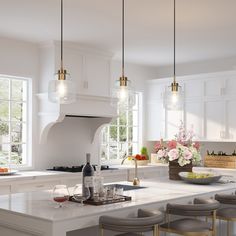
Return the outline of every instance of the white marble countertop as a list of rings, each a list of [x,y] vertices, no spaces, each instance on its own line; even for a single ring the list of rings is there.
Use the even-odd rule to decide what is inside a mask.
[[[0,184],[4,184],[7,182],[11,182],[27,180],[33,180],[38,179],[36,180],[50,179],[54,179],[60,177],[69,177],[67,178],[81,176],[81,172],[74,173],[70,172],[50,171],[46,170],[44,171],[20,171],[13,175],[10,175],[0,176]],[[110,166],[113,168],[117,168],[118,169],[114,169],[101,171],[102,175],[106,176],[107,175],[117,173],[121,173],[125,171],[134,169],[134,166],[130,165],[118,165],[114,166]],[[155,165],[149,165],[147,166],[140,166],[139,169],[147,169],[145,168],[152,169],[165,168],[164,164],[159,166]]]
[[[59,177],[61,178],[66,177],[68,178],[81,177],[81,172],[77,173],[66,172],[54,171],[48,171],[44,170],[46,171],[20,171],[17,173],[13,175],[0,176],[0,185],[2,184],[6,184],[20,181],[37,180],[45,180],[56,179]],[[211,168],[201,167],[194,167],[195,172],[196,171],[212,171],[225,175],[231,175],[235,177],[236,179],[236,169]],[[117,174],[122,173],[128,170],[134,170],[134,166],[132,165],[114,165],[116,166],[110,166],[118,169],[116,169],[106,170],[101,172],[103,176],[109,176],[109,175],[117,173]],[[151,170],[161,170],[165,169],[168,170],[168,166],[164,164],[150,164],[147,166],[139,166],[138,169],[141,170],[147,169],[148,171]]]
[[[89,206],[91,205],[82,206],[76,203],[67,202],[63,208],[57,209],[55,208],[55,204],[52,200],[52,196],[51,191],[45,191],[13,194],[0,196],[0,211],[7,211],[19,215],[23,215],[29,217],[53,222],[64,221],[81,218],[91,217],[97,215],[108,214],[123,209],[129,209],[147,206],[147,205],[155,203],[166,205],[164,203],[188,197],[195,198],[193,197],[209,194],[214,194],[218,192],[231,191],[236,190],[236,184],[232,183],[222,184],[218,183],[210,185],[193,185],[185,183],[181,181],[172,181],[165,179],[160,180],[156,180],[142,181],[141,185],[147,187],[143,189],[127,191],[123,194],[132,196],[132,201],[101,206]],[[124,184],[130,184],[129,182]]]

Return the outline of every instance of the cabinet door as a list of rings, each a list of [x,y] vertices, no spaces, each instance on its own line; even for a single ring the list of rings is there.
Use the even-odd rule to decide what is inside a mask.
[[[226,106],[226,112],[227,116],[226,120],[226,127],[227,139],[232,139],[236,140],[236,98],[235,100],[231,100],[227,101]]]
[[[10,185],[0,185],[0,195],[9,194],[11,193],[11,189]]]
[[[224,105],[224,101],[208,101],[206,102],[205,103],[205,131],[206,139],[209,140],[217,140],[224,139],[225,137],[225,118]]]
[[[195,137],[198,141],[198,139],[202,139],[204,137],[203,126],[203,115],[204,117],[203,108],[203,103],[200,101],[186,101],[185,106],[185,119],[186,129],[189,130],[192,126],[196,137]]]
[[[154,102],[147,104],[147,110],[146,123],[147,131],[146,129],[147,140],[152,141],[156,141],[160,139],[162,137],[163,139],[165,135],[164,130],[165,132],[165,111],[163,107],[163,105],[161,101],[158,101]]]
[[[166,139],[171,140],[175,138],[175,136],[178,132],[181,120],[182,122],[183,120],[183,111],[171,110],[168,111],[166,110],[166,129]]]
[[[74,83],[76,88],[76,92],[80,94],[83,94],[84,92],[84,83],[83,68],[84,60],[83,55],[70,51],[72,50],[67,50],[66,53],[65,57],[66,57],[65,63],[65,67],[70,75],[71,79]]]
[[[110,96],[110,60],[102,57],[92,56],[86,56],[85,61],[85,81],[87,81],[87,90],[85,89],[84,91],[86,94],[98,96]]]

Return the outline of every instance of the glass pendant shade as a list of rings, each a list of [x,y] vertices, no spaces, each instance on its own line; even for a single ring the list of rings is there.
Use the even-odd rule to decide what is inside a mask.
[[[71,79],[68,78],[69,76],[70,75],[65,72],[67,71],[61,72],[59,71],[56,75],[56,79],[52,80],[49,82],[48,91],[48,97],[49,101],[56,103],[64,104],[68,104],[72,103],[76,101],[76,97],[75,88],[74,84]]]
[[[112,97],[118,100],[118,106],[121,108],[131,108],[135,105],[136,101],[135,96],[135,91],[133,87],[132,89],[131,83],[126,77],[125,82],[126,83],[122,83],[121,77],[120,79],[116,81],[115,86],[115,87],[112,91]]]
[[[164,105],[165,109],[170,110],[182,110],[183,108],[184,97],[184,93],[182,89],[182,87],[177,84],[177,89],[173,89],[173,82],[172,85],[167,87],[165,90],[164,97]]]

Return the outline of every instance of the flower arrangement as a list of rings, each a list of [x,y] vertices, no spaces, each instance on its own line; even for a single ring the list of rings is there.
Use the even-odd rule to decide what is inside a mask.
[[[195,135],[193,131],[193,127],[191,127],[191,130],[187,131],[185,129],[182,121],[181,121],[178,132],[175,136],[175,139],[171,140],[172,141],[163,142],[163,140],[158,141],[155,145],[155,149],[157,153],[157,157],[158,159],[163,161],[163,162],[167,163],[171,161],[177,160],[180,166],[184,166],[191,163],[191,162],[196,165],[200,163],[201,161],[201,157],[199,149],[200,149],[200,145],[199,142],[194,142],[193,139]]]

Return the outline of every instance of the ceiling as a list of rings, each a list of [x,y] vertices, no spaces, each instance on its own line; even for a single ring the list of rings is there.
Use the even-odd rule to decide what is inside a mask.
[[[177,14],[176,24],[177,24],[176,43],[177,63],[182,63],[215,59],[230,57],[236,55],[236,18],[235,14],[236,4],[236,0],[176,0]],[[126,55],[127,61],[147,65],[160,66],[172,64],[173,60],[173,0],[126,0]],[[66,41],[76,42],[83,45],[113,52],[116,58],[120,58],[121,16],[121,0],[65,0],[64,6],[65,19],[64,17],[65,28],[64,32]],[[0,36],[17,38],[28,41],[39,43],[50,40],[60,40],[60,0],[0,0]]]

